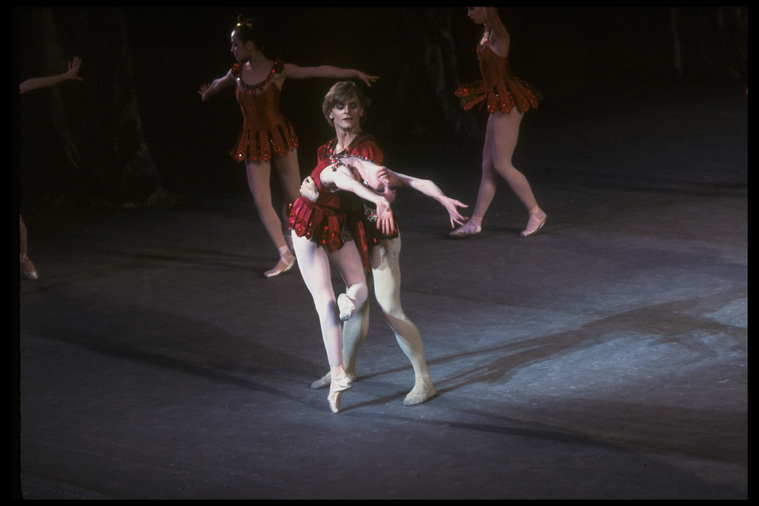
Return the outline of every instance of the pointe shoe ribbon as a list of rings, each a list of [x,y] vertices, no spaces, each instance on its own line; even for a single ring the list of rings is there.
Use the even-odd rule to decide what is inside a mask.
[[[290,257],[281,257],[279,261],[274,268],[268,271],[264,272],[264,277],[268,278],[275,277],[288,271],[296,264],[296,259],[295,255]]]
[[[543,212],[537,213],[531,213],[528,221],[527,228],[520,233],[521,237],[528,237],[533,235],[539,231],[543,226],[547,219],[547,214]]]

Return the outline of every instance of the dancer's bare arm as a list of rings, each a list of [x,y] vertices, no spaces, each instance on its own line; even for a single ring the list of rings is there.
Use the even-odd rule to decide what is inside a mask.
[[[199,91],[203,102],[205,101],[210,97],[222,89],[229,86],[236,84],[236,80],[232,73],[231,69],[226,75],[213,81],[212,83],[202,85]]]
[[[396,186],[403,186],[412,188],[436,200],[444,206],[449,215],[452,228],[457,224],[463,224],[467,219],[460,214],[457,208],[460,207],[466,208],[467,206],[459,201],[446,196],[438,186],[432,181],[402,174],[388,170],[395,182]]]
[[[75,80],[82,81],[82,78],[78,76],[78,72],[81,65],[81,60],[79,57],[75,57],[72,61],[68,63],[68,71],[62,74],[53,76],[34,78],[27,80],[19,84],[20,90],[20,94],[33,90],[53,85],[66,80]]]
[[[292,64],[285,64],[283,73],[284,77],[296,79],[323,78],[348,79],[355,78],[362,80],[370,88],[372,83],[379,79],[379,76],[371,76],[363,72],[353,69],[345,69],[332,66],[302,67]]]
[[[322,172],[320,177],[322,184],[329,188],[333,187],[339,190],[349,191],[354,193],[361,198],[375,204],[378,216],[377,227],[384,233],[390,235],[395,229],[394,219],[389,201],[384,197],[367,188],[360,182],[356,180],[350,170],[342,164],[339,163],[334,166],[336,170],[330,170],[329,167]]]
[[[508,31],[499,16],[496,7],[486,7],[487,21],[491,28],[491,33],[490,37],[491,49],[494,45],[495,52],[500,56],[507,57],[510,49],[510,36]]]

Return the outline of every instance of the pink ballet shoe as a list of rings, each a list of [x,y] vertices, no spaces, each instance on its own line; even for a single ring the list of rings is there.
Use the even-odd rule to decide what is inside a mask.
[[[291,254],[281,257],[277,264],[271,270],[264,272],[264,277],[269,278],[278,276],[288,271],[293,268],[296,263],[296,257]]]
[[[330,408],[333,413],[337,413],[340,411],[341,403],[340,404],[342,392],[352,387],[352,381],[345,373],[341,366],[338,371],[334,376],[330,384],[330,391],[328,396],[328,400]]]
[[[38,280],[38,274],[34,265],[31,261],[26,254],[20,254],[19,258],[21,271],[31,280]]]
[[[459,228],[449,233],[449,236],[453,238],[466,238],[471,237],[481,232],[481,226],[476,224],[471,220]]]
[[[521,232],[521,237],[528,237],[533,235],[539,231],[543,226],[547,218],[547,214],[541,211],[537,213],[530,213],[530,215],[526,229]]]

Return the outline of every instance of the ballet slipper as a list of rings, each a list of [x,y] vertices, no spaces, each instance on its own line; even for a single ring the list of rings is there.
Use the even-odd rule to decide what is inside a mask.
[[[19,257],[20,263],[20,267],[22,271],[29,279],[34,280],[38,280],[38,274],[34,265],[31,261],[26,254],[20,254]]]
[[[296,257],[290,253],[280,257],[280,259],[273,269],[269,270],[264,273],[264,277],[268,278],[275,277],[286,272],[291,269],[295,265],[296,261]]]
[[[416,405],[424,402],[436,394],[436,390],[430,379],[425,380],[418,380],[412,390],[408,393],[403,402],[404,405],[409,406]]]
[[[331,372],[327,372],[324,376],[317,380],[313,382],[309,387],[313,389],[317,389],[324,388],[330,386],[331,382]],[[346,374],[351,381],[354,382],[357,380],[357,376],[355,374],[347,373]]]
[[[328,396],[328,400],[330,408],[333,413],[338,413],[340,410],[340,406],[341,396],[344,391],[352,387],[352,382],[350,378],[345,372],[341,365],[340,367],[334,369],[333,379],[330,384],[330,390]]]
[[[526,228],[521,233],[521,237],[528,237],[533,235],[539,231],[543,226],[547,218],[547,214],[542,211],[535,213],[530,213],[528,223]]]
[[[356,307],[354,301],[346,294],[340,294],[337,299],[337,303],[339,311],[339,318],[343,321],[347,321],[354,315],[356,311]]]
[[[449,233],[449,236],[453,238],[466,238],[471,237],[481,232],[481,226],[476,224],[471,220],[459,228],[458,228]]]

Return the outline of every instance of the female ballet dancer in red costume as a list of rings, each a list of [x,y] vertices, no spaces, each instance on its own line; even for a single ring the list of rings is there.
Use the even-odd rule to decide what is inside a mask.
[[[19,86],[20,95],[32,90],[47,87],[68,80],[75,80],[82,81],[82,78],[78,76],[78,72],[81,65],[81,58],[75,57],[72,61],[68,63],[68,71],[62,74],[52,76],[33,78],[23,81]],[[19,258],[21,270],[29,279],[34,280],[38,279],[38,273],[34,265],[28,256],[27,228],[20,214],[20,251]]]
[[[400,303],[400,271],[398,263],[400,239],[397,227],[388,227],[394,220],[388,205],[395,199],[396,187],[406,186],[414,188],[439,201],[448,211],[452,224],[465,221],[456,209],[464,204],[445,196],[434,183],[393,172],[380,165],[383,155],[372,136],[361,134],[360,121],[369,102],[353,83],[344,82],[335,84],[326,97],[322,108],[328,121],[335,127],[337,137],[319,149],[317,167],[301,186],[302,197],[294,203],[290,218],[294,244],[301,272],[317,307],[331,372],[312,384],[313,389],[330,385],[329,403],[333,412],[339,411],[339,396],[355,379],[355,355],[368,327],[368,305],[364,304],[368,294],[364,268],[373,274],[374,291],[386,319],[395,333],[399,344],[412,362],[416,378],[415,386],[405,399],[403,404],[411,405],[423,402],[436,393],[428,372],[419,331],[404,313]],[[335,300],[327,256],[333,258],[347,285],[347,291]],[[358,197],[378,204],[376,213],[369,209]],[[342,330],[340,320],[346,321]],[[352,318],[358,310],[360,316]]]
[[[359,78],[369,86],[379,78],[359,71],[328,66],[312,67],[301,67],[278,60],[272,61],[265,56],[262,37],[255,20],[239,16],[238,22],[231,35],[231,51],[238,62],[225,76],[201,87],[199,93],[204,101],[223,88],[236,84],[236,95],[242,109],[244,120],[243,129],[231,154],[237,161],[245,161],[248,183],[259,215],[269,236],[279,251],[279,262],[263,275],[267,277],[273,277],[288,271],[294,266],[296,259],[287,244],[280,219],[272,204],[271,190],[269,185],[272,160],[277,170],[285,198],[283,217],[286,217],[287,208],[299,196],[300,176],[297,155],[298,139],[292,126],[279,110],[280,92],[286,78],[301,79],[321,77],[344,79],[349,78]]]
[[[473,84],[463,85],[455,92],[464,105],[464,110],[482,102],[486,104],[489,115],[483,152],[482,175],[477,201],[472,216],[466,224],[450,233],[452,237],[460,238],[472,236],[480,232],[482,220],[495,194],[498,177],[503,177],[528,210],[529,219],[525,229],[520,233],[523,238],[536,233],[545,223],[547,216],[538,205],[528,182],[524,175],[513,167],[511,160],[517,141],[520,123],[525,111],[539,106],[537,92],[525,82],[510,75],[508,56],[510,45],[510,35],[499,17],[495,7],[468,7],[468,15],[475,23],[484,25],[484,34],[478,46],[478,57],[483,80]]]
[[[421,403],[433,396],[436,392],[427,367],[422,340],[418,328],[406,315],[400,302],[400,273],[399,256],[401,248],[401,239],[400,234],[389,237],[380,236],[368,243],[371,267],[368,287],[373,289],[384,318],[393,330],[399,345],[411,362],[415,375],[415,384],[404,400],[404,405],[413,405]],[[365,118],[365,111],[371,102],[355,83],[343,81],[335,84],[324,97],[323,110],[328,122],[335,128],[337,137],[318,150],[318,159],[335,161],[354,154],[381,165],[385,156],[373,137],[362,132],[361,124]],[[343,363],[346,374],[354,381],[357,377],[355,372],[357,352],[368,331],[369,315],[369,304],[363,304],[355,316],[343,324]],[[452,224],[465,222],[465,218],[458,213],[457,206],[466,207],[463,203],[449,198],[431,181],[398,174],[391,172],[394,187],[407,186],[439,201],[448,211]],[[331,376],[328,372],[324,377],[314,382],[311,388],[322,388],[330,385]],[[311,180],[307,178],[301,190],[313,194],[315,189]]]

